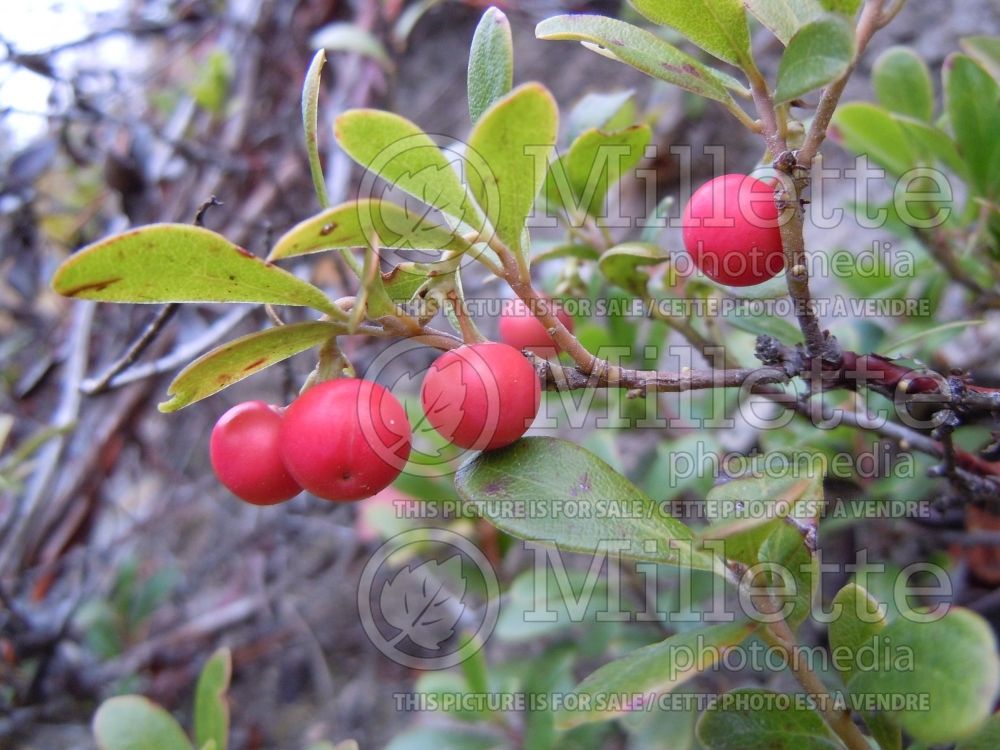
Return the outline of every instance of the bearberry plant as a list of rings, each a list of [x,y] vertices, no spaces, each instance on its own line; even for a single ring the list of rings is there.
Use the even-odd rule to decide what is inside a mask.
[[[651,28],[597,15],[560,15],[537,24],[538,40],[570,40],[716,105],[703,111],[759,138],[761,159],[698,185],[679,215],[686,257],[653,226],[623,232],[607,220],[608,194],[644,159],[656,122],[637,122],[629,94],[589,95],[574,110],[560,140],[558,103],[542,83],[513,84],[510,30],[501,11],[487,10],[472,42],[468,84],[471,129],[462,147],[436,142],[415,123],[391,112],[363,109],[342,113],[333,128],[337,146],[367,171],[359,199],[323,209],[282,234],[263,260],[199,225],[146,225],[101,240],[66,259],[52,283],[66,297],[122,303],[214,302],[266,304],[280,324],[221,345],[178,373],[160,409],[175,412],[302,351],[318,350],[317,366],[291,405],[241,404],[222,416],[211,437],[211,460],[221,483],[246,502],[267,506],[305,492],[340,502],[370,497],[407,473],[412,431],[425,421],[446,441],[469,452],[454,477],[455,490],[479,515],[510,536],[594,556],[616,539],[621,558],[697,574],[699,583],[722,582],[741,603],[733,621],[668,624],[666,638],[624,640],[609,660],[567,691],[577,702],[543,709],[521,724],[500,712],[462,714],[467,728],[418,733],[423,747],[601,746],[604,736],[584,729],[613,721],[655,747],[702,747],[713,750],[770,748],[880,750],[960,744],[963,749],[995,747],[1000,671],[995,637],[983,617],[959,606],[928,612],[920,595],[882,606],[881,581],[863,576],[820,597],[825,476],[798,476],[781,456],[838,415],[831,442],[871,433],[895,445],[896,455],[923,454],[923,468],[944,481],[962,504],[985,512],[1000,500],[996,454],[977,454],[965,438],[984,424],[995,429],[1000,393],[966,376],[891,356],[900,351],[859,334],[847,315],[822,321],[804,234],[810,190],[827,135],[907,180],[906,217],[898,201],[890,206],[892,227],[924,248],[926,277],[953,278],[984,308],[996,308],[1000,185],[1000,45],[975,37],[944,63],[944,112],[936,116],[929,70],[913,53],[898,48],[880,57],[873,76],[879,104],[839,104],[846,85],[873,38],[904,7],[904,0],[630,0]],[[760,441],[767,470],[751,459],[710,488],[696,477],[705,523],[687,523],[651,498],[673,482],[663,461],[637,486],[607,450],[556,437],[524,436],[540,409],[542,391],[554,391],[547,405],[573,391],[655,402],[660,395],[705,392],[695,408],[753,402],[784,418]],[[727,691],[694,717],[686,708],[647,728],[641,702],[601,700],[614,695],[661,697],[716,669],[727,654],[755,643],[785,657],[795,682]],[[628,354],[605,358],[592,320],[566,315],[567,302],[601,296],[640,302],[657,324],[685,339],[707,367],[665,367],[629,324],[609,329]],[[422,381],[419,413],[370,378],[358,378],[341,345],[349,337],[403,340],[440,352]],[[777,295],[792,301],[790,319],[765,313],[751,320],[665,312],[664,300],[763,299]],[[507,299],[496,342],[488,341],[466,301],[462,279],[474,273],[490,276]],[[335,299],[294,272],[305,255],[336,252],[357,278],[354,295]],[[317,196],[325,202],[314,115],[322,55],[306,75],[305,126]],[[574,677],[573,661],[548,651],[521,684],[551,690]],[[800,627],[811,618],[822,624],[834,667],[822,673],[801,656]],[[944,225],[931,222],[935,205],[959,201],[932,189],[931,168],[956,176],[965,205]],[[767,29],[783,48],[775,75],[764,76],[751,48],[751,21]],[[884,275],[852,283],[857,296],[925,294]],[[535,242],[528,219],[540,211],[557,218],[565,239]],[[426,206],[374,197],[375,177]],[[559,264],[555,288],[543,293],[537,281],[542,264]],[[752,366],[746,348],[725,345],[745,330],[757,335]],[[876,422],[868,398],[889,399],[894,418]],[[544,512],[512,515],[503,501],[535,503]],[[304,307],[311,319],[286,323],[275,310]],[[666,444],[668,454],[692,446],[682,441]],[[432,326],[439,312],[453,330]],[[519,601],[516,580],[506,600]],[[914,699],[884,704],[884,695]]]

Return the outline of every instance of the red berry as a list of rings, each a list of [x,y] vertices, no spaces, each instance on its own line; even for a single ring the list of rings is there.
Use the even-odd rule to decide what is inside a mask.
[[[532,312],[531,308],[519,298],[505,300],[499,326],[499,334],[502,342],[519,350],[526,349],[542,357],[553,356],[558,350],[557,345],[544,326]],[[549,308],[569,331],[573,332],[573,320],[559,305],[553,305]]]
[[[423,382],[421,399],[428,422],[449,441],[463,448],[482,450],[500,448],[514,442],[526,432],[538,411],[541,397],[539,380],[532,364],[516,349],[503,343],[483,343],[463,346],[445,353],[432,364]]]
[[[682,220],[684,244],[694,263],[701,271],[716,282],[732,286],[749,286],[759,284],[777,275],[785,267],[779,225],[779,213],[774,201],[774,187],[749,175],[729,174],[711,180],[694,192],[683,213]]]
[[[219,419],[212,431],[210,441],[210,457],[213,468],[220,482],[242,500],[255,505],[272,505],[289,499],[300,493],[302,489],[285,467],[280,456],[279,447],[282,416],[278,409],[261,401],[249,401],[231,408]]]
[[[284,417],[281,434],[281,453],[286,466],[303,488],[321,498],[336,501],[356,500],[371,496],[388,486],[402,471],[410,452],[411,431],[405,410],[393,394],[378,384],[362,379],[338,379],[314,385],[289,406]]]

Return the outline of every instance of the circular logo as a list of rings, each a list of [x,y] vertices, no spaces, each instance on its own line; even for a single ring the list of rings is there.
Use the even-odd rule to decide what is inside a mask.
[[[388,540],[377,549],[363,569],[358,591],[358,605],[363,628],[370,641],[386,656],[400,665],[421,670],[441,670],[459,664],[480,650],[495,628],[500,609],[500,589],[495,570],[479,548],[460,534],[441,528],[418,528],[407,531]],[[483,592],[484,604],[478,608],[473,604],[471,590]]]

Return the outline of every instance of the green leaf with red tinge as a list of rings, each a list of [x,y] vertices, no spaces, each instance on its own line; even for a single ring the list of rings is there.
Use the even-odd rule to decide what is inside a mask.
[[[728,83],[714,71],[649,31],[618,20],[595,15],[574,14],[550,17],[537,25],[535,37],[546,40],[567,40],[578,41],[606,56],[631,66],[655,78],[666,81],[698,95],[723,103],[730,107],[737,106],[726,88]]]
[[[386,201],[375,199],[366,199],[350,202],[331,208],[301,222],[284,234],[274,246],[269,256],[269,261],[329,250],[344,250],[357,247],[367,247],[377,237],[379,247],[398,249],[466,251],[471,246],[465,239],[448,228],[426,219],[423,213]]]
[[[196,359],[179,373],[168,388],[169,400],[158,405],[161,412],[173,412],[216,393],[257,372],[326,341],[332,336],[345,331],[345,326],[323,321],[315,321],[281,326],[250,334],[224,344]]]
[[[56,272],[51,285],[55,291],[69,297],[121,303],[207,302],[272,304],[310,307],[332,315],[341,315],[341,311],[316,287],[242,249],[215,232],[186,224],[153,224],[112,236],[83,248],[65,261]]]
[[[455,478],[455,486],[461,497],[501,530],[520,538],[551,543],[561,549],[593,554],[609,543],[624,542],[621,557],[678,565],[683,564],[725,575],[720,558],[695,547],[691,529],[677,519],[667,515],[655,502],[599,458],[575,443],[555,438],[527,437],[504,448],[476,454],[461,467]],[[532,504],[533,513],[523,514],[516,511],[525,503]],[[568,508],[579,510],[569,515]]]

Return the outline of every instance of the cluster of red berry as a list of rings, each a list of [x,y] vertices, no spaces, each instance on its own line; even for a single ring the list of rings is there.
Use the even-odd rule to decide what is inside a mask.
[[[260,401],[243,402],[226,412],[215,425],[210,440],[211,463],[219,480],[238,497],[255,505],[270,505],[289,500],[304,489],[319,497],[334,501],[351,501],[368,497],[387,487],[403,470],[411,450],[411,429],[404,407],[392,393],[372,381],[346,378],[316,384],[284,410]],[[453,444],[466,449],[489,450],[509,445],[525,433],[540,408],[541,386],[533,366],[519,350],[505,343],[479,343],[459,347],[442,355],[432,364],[424,379],[420,398],[428,423]],[[532,318],[546,338],[544,329]]]
[[[211,461],[219,480],[237,496],[259,506],[287,501],[305,489],[319,497],[335,501],[351,501],[371,496],[389,485],[401,472],[411,451],[411,429],[404,407],[388,390],[372,382],[358,379],[338,379],[313,386],[285,410],[260,401],[246,402],[227,411],[213,428],[210,445]],[[508,445],[524,435],[540,406],[540,384],[531,363],[521,354],[524,349],[547,358],[559,350],[550,333],[522,300],[514,299],[504,310],[500,322],[501,343],[471,343],[445,353],[433,363],[424,380],[420,398],[429,424],[453,444],[466,449],[491,450]],[[713,280],[736,287],[763,283],[783,270],[784,258],[772,185],[745,175],[731,174],[709,181],[694,193],[683,214],[684,243],[696,265]],[[560,308],[555,316],[572,332],[573,319]]]

